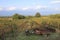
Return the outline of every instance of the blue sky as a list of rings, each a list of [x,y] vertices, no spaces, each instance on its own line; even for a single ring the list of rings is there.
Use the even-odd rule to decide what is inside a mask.
[[[60,12],[60,0],[0,0],[0,16],[10,16],[14,14],[14,13],[18,13],[24,15],[35,15],[36,12],[40,12],[42,16],[43,15],[47,15],[54,14],[59,14]]]

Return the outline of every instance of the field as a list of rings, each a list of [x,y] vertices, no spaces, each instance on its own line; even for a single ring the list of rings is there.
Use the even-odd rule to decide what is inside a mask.
[[[8,18],[3,19],[5,18],[2,19],[1,17],[0,22],[0,30],[3,30],[1,31],[0,32],[0,36],[2,32],[3,33],[3,37],[2,35],[3,39],[1,38],[0,37],[1,40],[5,39],[6,40],[60,40],[60,19],[56,18],[55,19],[47,17],[37,17],[39,18],[34,17],[33,18],[27,19],[22,19],[14,20],[11,18],[8,19]],[[58,31],[55,33],[51,33],[51,35],[47,37],[45,36],[47,35],[40,36],[42,35],[34,35],[26,36],[24,32],[25,32],[26,29],[32,29],[38,27],[44,27],[47,23],[49,27],[52,27],[56,29]],[[33,26],[31,28],[31,26],[33,22]]]

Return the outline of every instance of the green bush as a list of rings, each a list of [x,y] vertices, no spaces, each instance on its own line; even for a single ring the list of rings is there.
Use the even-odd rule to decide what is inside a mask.
[[[38,11],[35,16],[36,17],[41,17],[40,13]]]
[[[15,14],[11,17],[14,19],[24,19],[25,17],[26,16],[20,15],[16,13],[17,14]]]

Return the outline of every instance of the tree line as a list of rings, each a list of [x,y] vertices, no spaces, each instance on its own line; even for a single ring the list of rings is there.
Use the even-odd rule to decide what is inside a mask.
[[[41,17],[41,15],[38,11],[35,15],[36,16],[27,16],[21,15],[17,13],[16,13],[11,17],[14,19],[23,19],[28,18],[37,17]]]

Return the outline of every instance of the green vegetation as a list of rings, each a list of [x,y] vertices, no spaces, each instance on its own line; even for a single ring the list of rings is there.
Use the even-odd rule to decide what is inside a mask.
[[[15,14],[11,17],[14,19],[24,19],[25,17],[26,16],[20,15],[16,13],[17,14]]]
[[[60,14],[56,14],[54,15],[50,15],[51,18],[60,18]]]
[[[17,14],[15,14],[11,17],[1,17],[0,20],[0,40],[2,40],[1,36],[3,33],[3,39],[10,40],[56,40],[60,40],[59,36],[60,38],[60,15],[59,17],[60,14],[58,14],[50,16],[41,16],[40,13],[38,13],[34,16],[25,16]],[[28,29],[32,29],[37,27],[42,28],[40,27],[45,27],[47,24],[49,28],[50,27],[51,27],[56,29],[56,33],[52,33],[48,38],[48,39],[46,38],[48,37],[38,35],[34,35],[26,36],[24,33],[25,30]],[[19,19],[17,20],[12,20],[14,19]],[[32,26],[32,24],[33,24],[33,25]],[[1,32],[1,30],[2,30],[2,31]]]
[[[36,17],[41,17],[40,13],[38,11],[35,16]]]

